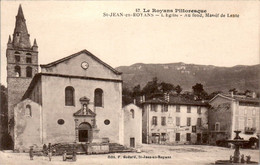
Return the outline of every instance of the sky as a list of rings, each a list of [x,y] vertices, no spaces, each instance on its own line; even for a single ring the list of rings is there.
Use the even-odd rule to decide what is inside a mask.
[[[19,4],[21,4],[26,21],[28,30],[30,34],[31,45],[35,37],[39,47],[39,64],[46,64],[80,51],[86,49],[113,67],[131,65],[135,63],[172,63],[179,62],[230,67],[237,65],[254,65],[259,63],[260,9],[259,1],[147,1],[38,1],[1,1],[1,83],[6,85],[6,55],[5,57],[8,36],[13,34],[15,23],[15,16],[17,15]],[[203,9],[210,13],[239,14],[239,18],[188,18],[180,17],[176,18],[156,17],[103,17],[103,13],[119,12],[128,13],[134,13],[137,8],[156,9]]]

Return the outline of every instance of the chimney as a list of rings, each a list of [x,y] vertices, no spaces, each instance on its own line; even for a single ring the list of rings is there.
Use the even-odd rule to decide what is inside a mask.
[[[164,100],[168,102],[169,102],[169,93],[164,93]]]
[[[144,103],[145,101],[145,95],[141,96],[144,97],[142,99]]]
[[[233,91],[231,91],[231,96],[233,99],[234,96]]]
[[[254,92],[252,92],[252,98],[256,98],[256,93]]]
[[[137,105],[136,104],[136,99],[134,99],[133,102],[133,104]]]

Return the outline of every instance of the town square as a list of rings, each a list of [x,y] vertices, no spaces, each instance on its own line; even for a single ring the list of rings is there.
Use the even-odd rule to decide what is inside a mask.
[[[207,2],[187,3],[165,1],[146,3],[141,1],[113,2],[76,1],[66,2],[52,1],[48,3],[44,1],[1,1],[1,86],[0,137],[0,165],[57,164],[190,164],[200,165],[213,164],[259,164],[260,113],[259,62],[259,16],[254,17],[258,10],[259,2],[237,2],[233,1],[221,2]],[[224,8],[218,8],[224,4]]]

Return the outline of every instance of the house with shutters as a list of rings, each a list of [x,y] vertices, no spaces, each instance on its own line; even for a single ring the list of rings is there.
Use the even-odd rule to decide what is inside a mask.
[[[142,142],[148,144],[152,143],[163,144],[196,144],[207,143],[207,139],[208,117],[207,119],[208,104],[204,102],[187,99],[181,96],[169,95],[164,98],[154,98],[150,100],[144,101],[142,104],[143,111],[142,128]]]
[[[235,135],[234,131],[236,130],[241,131],[240,137],[248,140],[252,137],[256,137],[260,135],[259,122],[260,100],[256,98],[254,93],[252,97],[247,96],[243,95],[223,94],[219,94],[212,98],[209,102],[210,106],[208,115],[209,121],[209,139],[210,144],[215,144],[218,140],[229,139],[234,139]]]

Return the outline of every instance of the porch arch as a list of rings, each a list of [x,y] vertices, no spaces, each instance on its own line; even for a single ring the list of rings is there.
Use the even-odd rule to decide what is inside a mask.
[[[87,122],[82,122],[78,127],[78,141],[81,142],[92,142],[93,136],[92,126]]]

